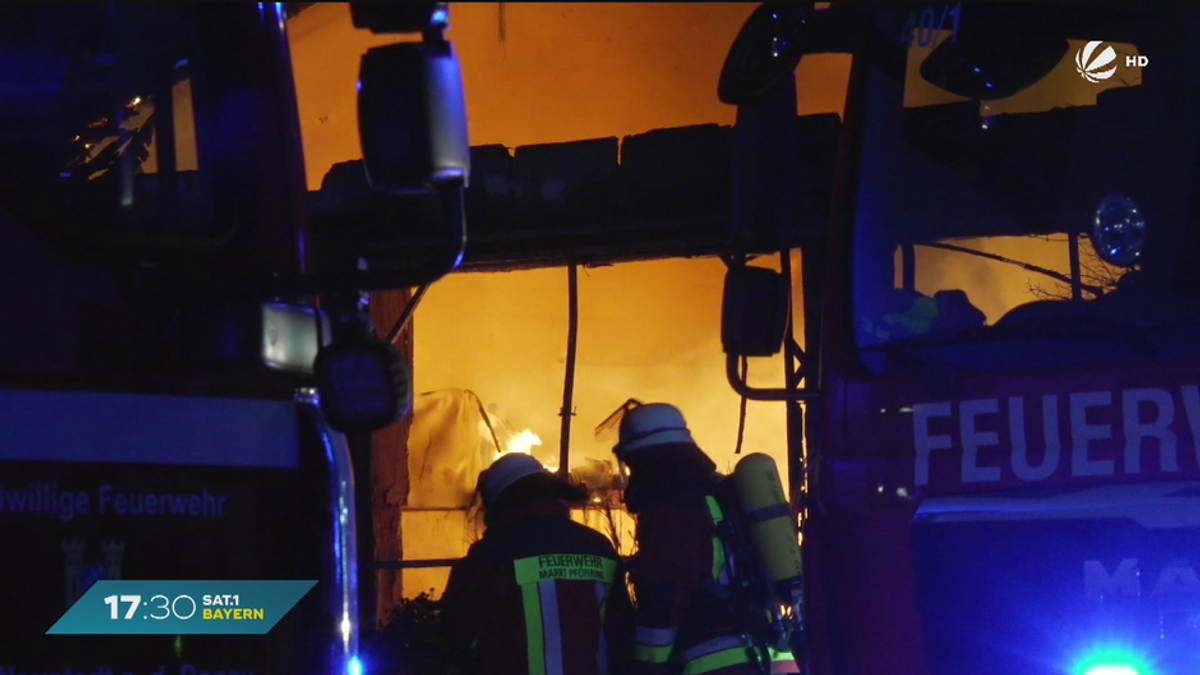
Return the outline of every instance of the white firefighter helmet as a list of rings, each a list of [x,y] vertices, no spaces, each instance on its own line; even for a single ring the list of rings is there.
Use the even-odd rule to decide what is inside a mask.
[[[509,453],[494,461],[481,475],[479,479],[479,489],[482,495],[485,506],[492,504],[508,488],[521,479],[534,474],[547,472],[544,466],[536,459],[530,455],[519,453]]]
[[[649,403],[634,407],[625,412],[620,423],[619,440],[613,451],[619,459],[624,459],[634,452],[638,452],[655,446],[680,443],[695,443],[679,408],[665,403]]]

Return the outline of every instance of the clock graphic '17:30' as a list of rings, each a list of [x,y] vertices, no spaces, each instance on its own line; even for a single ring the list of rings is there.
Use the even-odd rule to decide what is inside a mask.
[[[186,620],[191,618],[197,610],[197,603],[190,595],[180,595],[172,599],[160,594],[151,597],[149,601],[143,602],[141,595],[111,595],[104,598],[104,603],[111,608],[111,620],[132,619],[136,617],[138,608],[144,606],[152,609],[149,613],[143,614],[143,618],[159,620],[164,620],[173,616],[179,620]],[[118,605],[128,603],[129,607],[122,618]]]

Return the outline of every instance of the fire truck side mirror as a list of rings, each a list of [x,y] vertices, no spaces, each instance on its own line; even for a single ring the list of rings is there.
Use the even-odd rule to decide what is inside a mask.
[[[1039,82],[1055,69],[1071,49],[1070,42],[1053,31],[1048,33],[1027,30],[1024,21],[988,5],[981,5],[963,13],[962,19],[954,23],[954,39],[942,40],[924,59],[919,68],[920,75],[926,82],[955,95],[984,101],[1005,99]],[[1004,44],[1003,54],[982,46]]]
[[[470,169],[470,148],[467,131],[466,108],[460,67],[451,45],[436,35],[431,40],[428,34],[425,41],[394,44],[371,49],[362,57],[358,87],[359,128],[365,169],[372,189],[394,194],[426,193],[466,186]]]
[[[853,53],[853,36],[860,18],[856,3],[823,3],[830,6],[818,10],[815,2],[764,2],[748,18],[728,52],[718,83],[718,97],[723,103],[740,106],[755,102],[772,91],[794,73],[803,56],[812,54]]]
[[[778,85],[793,74],[805,51],[804,31],[815,11],[813,2],[767,2],[759,6],[746,21],[730,49],[720,75],[717,97],[724,103],[740,106],[754,101],[771,91]]]
[[[447,23],[447,2],[419,2],[408,0],[401,2],[372,0],[365,2],[350,2],[352,22],[356,28],[369,30],[374,33],[421,33],[431,28],[440,30],[445,28]]]
[[[470,150],[463,82],[459,61],[444,34],[448,26],[447,3],[374,2],[350,3],[354,26],[379,34],[420,33],[421,42],[402,42],[369,49],[361,59],[357,97],[359,132],[363,159],[358,170],[363,194],[370,202],[385,203],[395,229],[388,236],[389,253],[369,255],[356,250],[357,270],[336,265],[286,286],[294,292],[326,293],[405,288],[427,285],[456,269],[465,255],[466,239],[465,196],[470,174]],[[339,233],[337,247],[354,239],[353,233]],[[393,247],[397,239],[416,244]],[[341,249],[332,256],[341,260]]]
[[[789,317],[789,284],[781,273],[769,269],[736,265],[729,268],[725,282],[722,315],[722,343],[725,354],[742,357],[766,357],[778,354],[782,349]]]

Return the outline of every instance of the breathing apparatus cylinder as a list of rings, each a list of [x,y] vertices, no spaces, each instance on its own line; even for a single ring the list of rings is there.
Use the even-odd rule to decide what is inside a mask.
[[[782,602],[793,606],[802,602],[803,586],[803,569],[801,552],[790,508],[775,461],[767,454],[753,453],[744,457],[737,465],[731,476],[744,521],[773,588]]]

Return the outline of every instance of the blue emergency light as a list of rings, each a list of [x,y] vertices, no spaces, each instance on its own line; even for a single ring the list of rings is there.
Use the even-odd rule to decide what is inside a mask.
[[[1135,666],[1128,664],[1098,664],[1088,668],[1083,675],[1141,675],[1139,670]]]
[[[1105,647],[1091,650],[1079,660],[1071,671],[1073,675],[1155,675],[1145,659],[1132,650],[1123,648]]]

